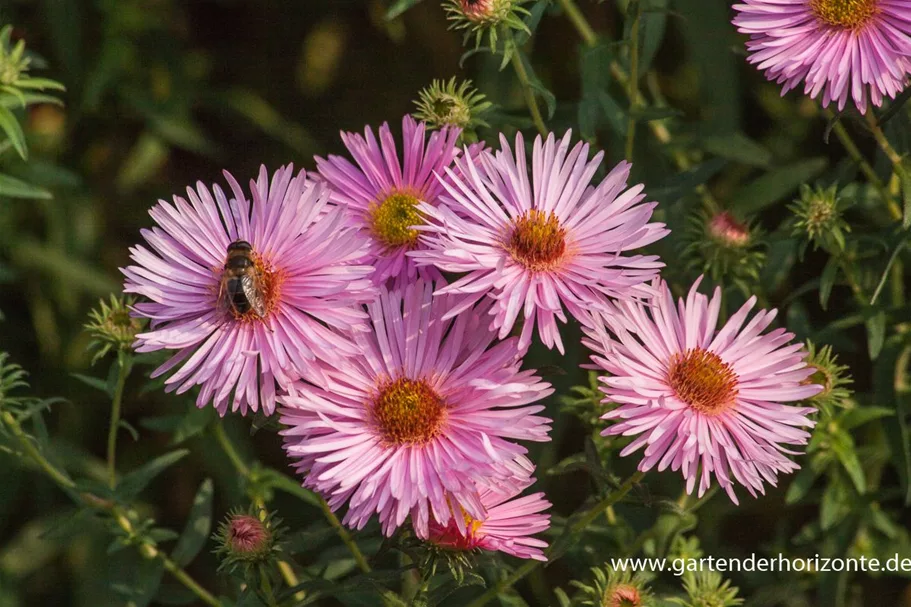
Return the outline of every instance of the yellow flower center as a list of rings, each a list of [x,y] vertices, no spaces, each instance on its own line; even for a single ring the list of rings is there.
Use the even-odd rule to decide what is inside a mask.
[[[373,205],[370,211],[370,224],[375,237],[389,247],[395,247],[406,246],[411,249],[417,242],[419,234],[412,226],[423,224],[423,218],[417,207],[419,201],[418,197],[410,193],[399,191],[394,191],[378,204]]]
[[[830,26],[852,29],[863,25],[876,13],[878,0],[810,0],[810,7],[816,17]]]
[[[559,220],[553,212],[547,214],[542,211],[534,209],[526,212],[514,221],[513,228],[506,245],[507,249],[515,260],[529,269],[535,271],[547,270],[553,267],[562,257],[566,249],[565,229],[561,226]]]
[[[445,403],[424,380],[399,379],[387,381],[380,386],[372,407],[373,420],[386,442],[393,445],[407,445],[423,444],[435,438],[441,430],[446,413]]]
[[[700,348],[695,348],[674,355],[671,360],[667,376],[668,381],[678,398],[697,411],[706,415],[717,415],[729,409],[734,403],[738,392],[737,387],[738,377],[729,364],[723,362],[718,355]]]

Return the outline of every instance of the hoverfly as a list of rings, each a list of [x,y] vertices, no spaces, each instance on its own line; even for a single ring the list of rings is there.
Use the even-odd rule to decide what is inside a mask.
[[[263,292],[263,279],[261,271],[257,269],[252,257],[253,251],[252,246],[247,241],[238,240],[231,243],[227,249],[227,259],[224,266],[219,287],[219,304],[222,309],[232,312],[235,317],[240,317],[251,311],[259,318],[263,318],[267,312]]]

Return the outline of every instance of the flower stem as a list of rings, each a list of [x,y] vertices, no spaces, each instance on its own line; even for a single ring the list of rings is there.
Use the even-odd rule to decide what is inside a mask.
[[[833,131],[849,155],[856,164],[872,186],[878,191],[885,202],[893,219],[900,219],[902,215],[901,210],[893,199],[886,186],[869,163],[863,156],[847,130],[829,109],[824,112],[833,124]]]
[[[249,468],[240,456],[224,429],[222,420],[218,420],[214,428],[214,436],[237,471],[245,480],[249,480],[251,475]]]
[[[118,375],[112,402],[111,415],[107,443],[107,471],[109,486],[113,489],[117,484],[116,465],[116,447],[121,415],[122,401],[125,383],[130,373],[132,365],[128,354],[121,350],[118,354]]]
[[[25,454],[49,477],[59,486],[65,490],[71,490],[75,488],[75,482],[45,458],[35,445],[31,438],[23,431],[21,425],[10,412],[6,411],[1,414],[0,418],[13,436],[18,440]]]
[[[868,112],[865,116],[866,121],[878,145],[893,165],[897,171],[903,172],[902,157],[892,146],[886,137],[876,118],[872,112]]]
[[[159,552],[158,555],[161,560],[164,567],[182,584],[208,605],[215,607],[221,607],[221,602],[204,588],[167,556]]]
[[[541,113],[540,109],[529,80],[528,73],[526,69],[517,44],[516,44],[513,35],[509,34],[509,42],[513,47],[511,54],[511,62],[521,86],[533,121],[537,129],[542,136],[546,136],[548,132]]]
[[[587,46],[594,47],[597,43],[597,36],[576,4],[573,0],[559,0],[559,3],[567,17],[572,23]]]
[[[638,471],[623,482],[618,488],[605,498],[596,504],[580,519],[570,527],[569,533],[577,533],[583,530],[600,515],[605,512],[626,496],[635,484],[639,482],[644,475],[644,472]],[[527,560],[522,565],[506,578],[496,584],[480,596],[469,603],[466,607],[481,607],[515,584],[540,566],[543,561],[533,560]]]
[[[632,7],[635,12],[631,28],[630,37],[629,61],[630,67],[630,76],[628,80],[629,113],[627,127],[627,135],[625,151],[625,157],[628,162],[632,162],[634,148],[636,125],[635,111],[637,110],[639,102],[638,80],[639,76],[639,35],[641,16],[641,6],[638,2],[634,2]]]

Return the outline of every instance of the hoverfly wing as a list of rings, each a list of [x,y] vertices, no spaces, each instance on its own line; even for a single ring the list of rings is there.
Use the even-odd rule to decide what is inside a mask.
[[[261,280],[257,273],[253,272],[248,272],[241,277],[241,285],[245,296],[252,310],[261,318],[265,317],[266,313],[266,308],[262,290]]]

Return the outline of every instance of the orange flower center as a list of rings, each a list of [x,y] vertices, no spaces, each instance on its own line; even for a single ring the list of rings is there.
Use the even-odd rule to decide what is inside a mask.
[[[412,193],[401,191],[393,191],[377,204],[372,205],[369,211],[369,222],[375,237],[390,248],[405,246],[412,249],[416,244],[420,233],[411,226],[423,224],[424,220],[417,208],[420,199]]]
[[[384,440],[391,445],[420,445],[432,440],[440,433],[446,413],[445,403],[425,381],[402,378],[382,383],[372,406],[372,417]]]
[[[678,398],[700,413],[707,415],[717,415],[729,409],[734,403],[738,392],[737,387],[738,377],[729,364],[723,362],[719,356],[701,348],[694,348],[674,355],[671,360],[667,376],[668,381]]]
[[[516,219],[506,245],[507,249],[515,260],[529,269],[535,271],[547,270],[556,265],[564,255],[566,248],[566,232],[553,212],[546,214],[541,210],[532,209]]]
[[[878,0],[810,0],[810,7],[815,16],[826,24],[836,27],[851,29],[864,25],[877,11]]]

